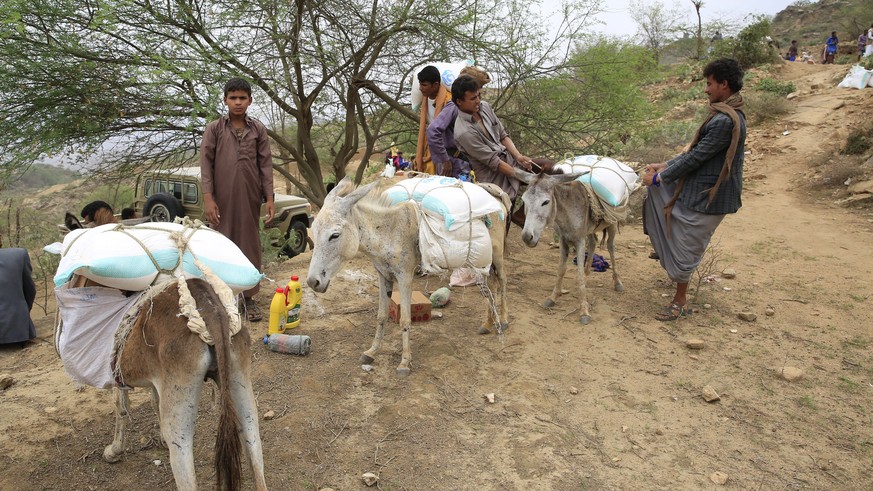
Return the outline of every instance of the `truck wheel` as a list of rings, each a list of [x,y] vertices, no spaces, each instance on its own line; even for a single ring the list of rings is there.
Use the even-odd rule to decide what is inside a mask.
[[[285,236],[285,242],[282,248],[282,253],[290,258],[294,257],[304,252],[306,248],[308,235],[305,223],[297,220],[293,220]]]
[[[150,196],[145,203],[143,210],[144,216],[150,216],[152,222],[173,222],[176,217],[185,216],[181,205],[175,197],[166,193],[161,193]]]

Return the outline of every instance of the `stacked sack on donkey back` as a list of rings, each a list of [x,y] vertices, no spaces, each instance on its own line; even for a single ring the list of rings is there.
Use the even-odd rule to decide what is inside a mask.
[[[134,311],[148,289],[154,284],[159,289],[174,286],[166,281],[181,275],[187,278],[202,278],[205,274],[197,265],[206,266],[237,294],[256,285],[263,276],[234,243],[220,233],[196,222],[187,224],[171,223],[147,223],[130,227],[115,223],[71,232],[65,237],[61,250],[62,256],[54,279],[61,322],[57,326],[55,336],[56,349],[69,376],[79,383],[101,388],[110,388],[116,384],[112,362],[117,344],[116,333],[125,317]],[[102,286],[78,286],[84,283],[78,277],[90,279]]]
[[[590,186],[600,199],[611,206],[615,207],[624,205],[632,192],[637,189],[639,177],[635,170],[629,166],[612,158],[593,155],[584,155],[566,159],[555,165],[556,169],[562,170],[564,174],[583,173],[577,180]]]
[[[428,273],[440,273],[454,268],[471,267],[486,273],[492,264],[492,247],[489,230],[491,226],[503,226],[489,222],[487,215],[497,212],[501,220],[505,220],[502,204],[486,190],[475,184],[448,177],[433,176],[426,178],[405,179],[386,190],[383,195],[394,205],[410,201],[417,203],[420,211],[419,239],[422,258],[421,270]]]
[[[144,290],[154,283],[169,279],[180,271],[185,278],[200,278],[204,274],[195,264],[195,257],[211,270],[237,294],[253,287],[260,281],[262,275],[233,242],[220,233],[204,226],[188,226],[177,223],[149,223],[133,226],[126,226],[114,223],[88,229],[78,229],[69,233],[64,239],[61,260],[54,280],[56,287],[62,287],[75,273],[105,286],[130,291]],[[174,237],[179,237],[183,242],[179,243]]]

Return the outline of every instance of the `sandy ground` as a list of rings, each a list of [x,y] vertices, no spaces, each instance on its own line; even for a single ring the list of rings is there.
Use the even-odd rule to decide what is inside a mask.
[[[511,327],[503,339],[475,334],[486,305],[477,289],[455,289],[443,317],[415,327],[412,333],[413,371],[408,378],[397,378],[400,332],[391,330],[371,372],[362,370],[358,357],[372,341],[377,288],[372,267],[362,259],[354,260],[322,296],[306,290],[299,333],[313,337],[313,352],[307,357],[276,354],[256,344],[252,354],[259,413],[275,412],[275,419],[261,421],[268,485],[280,490],[363,489],[362,472],[379,473],[381,489],[573,490],[592,489],[870,489],[873,484],[873,335],[868,313],[873,301],[872,215],[864,210],[841,208],[796,186],[809,172],[806,161],[826,141],[845,141],[847,120],[870,119],[873,90],[844,90],[833,87],[846,68],[791,64],[780,75],[797,83],[796,111],[781,120],[749,129],[744,205],[738,214],[728,217],[718,231],[719,269],[734,268],[737,277],[704,284],[700,311],[676,323],[655,322],[652,315],[673,291],[658,263],[647,258],[649,247],[638,222],[624,227],[617,240],[618,266],[626,291],[615,293],[609,273],[593,273],[588,282],[594,322],[586,327],[576,323],[575,273],[569,273],[559,305],[548,311],[538,306],[552,287],[558,252],[543,244],[532,250],[522,245],[517,227],[510,233],[509,286]],[[174,489],[172,475],[146,391],[134,391],[128,451],[122,463],[108,464],[100,457],[113,432],[111,392],[74,386],[53,350],[53,317],[36,318],[40,338],[23,349],[0,349],[0,372],[11,374],[17,382],[3,392],[0,416],[0,489],[80,490]],[[212,455],[217,409],[208,389],[201,403],[195,459],[202,487],[213,487]],[[309,252],[268,271],[276,280],[307,273]],[[416,288],[425,292],[447,284],[445,277],[417,279]],[[790,383],[779,377],[780,367],[802,369],[804,378]],[[700,395],[705,385],[713,387],[722,400],[707,404]],[[690,338],[703,339],[706,348],[694,352],[685,346]],[[264,322],[249,326],[258,340],[267,326]],[[758,314],[754,323],[738,319],[742,311]],[[722,486],[711,480],[716,471],[728,477]],[[484,401],[486,392],[497,395],[494,404]]]

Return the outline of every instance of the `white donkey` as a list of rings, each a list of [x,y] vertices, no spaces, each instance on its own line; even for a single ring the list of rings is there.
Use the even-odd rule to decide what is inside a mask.
[[[382,343],[393,281],[397,283],[400,295],[400,325],[402,332],[402,358],[396,370],[399,376],[407,376],[410,370],[411,354],[409,339],[411,320],[411,306],[412,284],[416,268],[421,262],[419,243],[419,213],[414,202],[405,202],[393,206],[381,196],[383,190],[397,181],[382,179],[358,188],[346,177],[326,197],[323,206],[313,223],[312,230],[315,245],[308,271],[307,285],[320,294],[326,291],[332,278],[344,262],[362,252],[371,259],[379,278],[379,303],[375,336],[372,346],[361,355],[361,363],[372,363]],[[504,271],[504,253],[505,218],[509,215],[504,202],[503,219],[496,212],[489,215],[492,225],[489,230],[492,246],[492,265],[491,274],[496,276],[499,283],[497,294],[488,298],[487,318],[479,330],[479,334],[488,334],[491,326],[507,327],[507,308],[505,296],[506,278]]]
[[[614,254],[614,240],[617,230],[617,225],[594,217],[591,211],[588,192],[582,183],[575,180],[582,174],[548,175],[544,174],[536,175],[516,169],[516,177],[523,182],[528,183],[528,187],[522,197],[526,211],[526,219],[522,234],[522,241],[531,248],[536,246],[546,225],[552,225],[559,238],[560,250],[560,257],[556,284],[550,296],[541,305],[547,308],[554,306],[561,291],[561,286],[572,246],[580,259],[577,263],[581,314],[578,320],[583,324],[588,324],[591,320],[586,294],[586,277],[589,273],[597,239],[595,234],[605,231],[612,270],[615,291],[620,291],[624,289],[618,274]],[[583,267],[582,251],[587,251],[588,257]]]

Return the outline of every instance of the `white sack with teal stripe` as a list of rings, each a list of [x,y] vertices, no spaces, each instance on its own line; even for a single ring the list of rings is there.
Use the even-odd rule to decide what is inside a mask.
[[[147,223],[134,226],[126,226],[119,224],[109,224],[89,229],[79,229],[68,234],[64,240],[61,260],[54,281],[57,287],[65,284],[76,273],[105,286],[125,290],[138,291],[148,288],[160,275],[173,276],[179,267],[186,278],[199,278],[203,274],[195,265],[194,256],[210,269],[236,293],[252,288],[260,281],[262,275],[233,242],[220,233],[204,226],[190,226],[174,223]],[[180,265],[180,250],[172,234],[181,237],[186,244]]]
[[[422,209],[426,214],[440,218],[444,223],[446,231],[454,231],[473,220],[495,212],[503,219],[503,209],[501,203],[487,191],[483,188],[475,184],[448,177],[433,176],[426,178],[414,178],[402,180],[388,189],[383,193],[393,205],[408,201],[414,201],[420,204]]]
[[[612,206],[619,206],[624,204],[630,193],[637,188],[638,174],[629,166],[611,158],[594,155],[584,155],[566,159],[558,163],[555,168],[562,170],[566,174],[587,172],[576,180],[590,185],[599,197]]]

